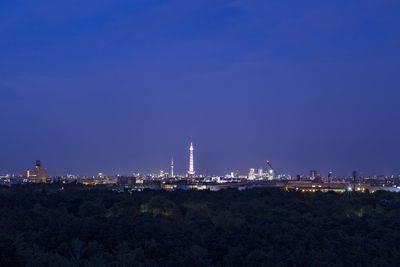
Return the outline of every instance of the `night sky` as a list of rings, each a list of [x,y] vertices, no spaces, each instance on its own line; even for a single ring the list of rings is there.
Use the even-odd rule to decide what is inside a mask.
[[[42,0],[0,1],[0,174],[20,173],[40,158],[50,175],[104,173],[108,174],[169,171],[170,158],[174,157],[176,173],[184,173],[188,168],[190,140],[194,142],[196,173],[221,174],[236,170],[245,175],[250,167],[261,168],[267,158],[280,173],[308,174],[310,169],[316,169],[324,175],[329,171],[342,175],[350,175],[353,170],[372,175],[400,173],[400,4],[399,0],[271,1],[262,0],[140,1],[71,0],[67,1]]]

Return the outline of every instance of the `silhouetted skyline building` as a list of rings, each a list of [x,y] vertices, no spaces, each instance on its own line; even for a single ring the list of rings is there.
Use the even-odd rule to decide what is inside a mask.
[[[117,179],[117,184],[119,185],[128,186],[132,185],[136,183],[136,177],[132,176],[119,176]]]

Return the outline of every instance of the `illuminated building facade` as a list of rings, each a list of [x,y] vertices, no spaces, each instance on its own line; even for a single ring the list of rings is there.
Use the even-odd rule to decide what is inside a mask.
[[[30,170],[28,169],[24,171],[24,177],[28,179],[28,182],[35,183],[46,183],[47,173],[47,169],[41,167],[41,161],[37,160],[34,169]]]
[[[315,170],[311,170],[310,173],[310,179],[313,180],[315,179],[317,175],[317,171]]]
[[[250,180],[254,180],[255,178],[255,169],[254,168],[250,168],[248,176],[249,181]]]

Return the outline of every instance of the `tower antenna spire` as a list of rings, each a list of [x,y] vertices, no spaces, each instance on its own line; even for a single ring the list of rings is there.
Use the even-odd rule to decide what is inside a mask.
[[[174,177],[174,161],[172,156],[171,159],[171,177]]]
[[[194,173],[195,175],[194,166],[194,155],[193,151],[194,151],[193,143],[191,141],[189,150],[190,152],[190,156],[189,169],[188,173],[190,177],[193,177]]]

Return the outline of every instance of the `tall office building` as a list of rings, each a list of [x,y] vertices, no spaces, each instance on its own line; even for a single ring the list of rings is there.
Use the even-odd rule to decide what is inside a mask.
[[[24,177],[28,179],[29,182],[34,183],[46,183],[47,171],[47,169],[41,167],[41,161],[37,160],[35,165],[34,169],[30,170],[28,169],[24,171]]]
[[[190,158],[189,169],[188,173],[191,177],[195,174],[194,167],[194,158],[193,154],[194,148],[192,143],[191,141],[189,150],[190,152]]]

